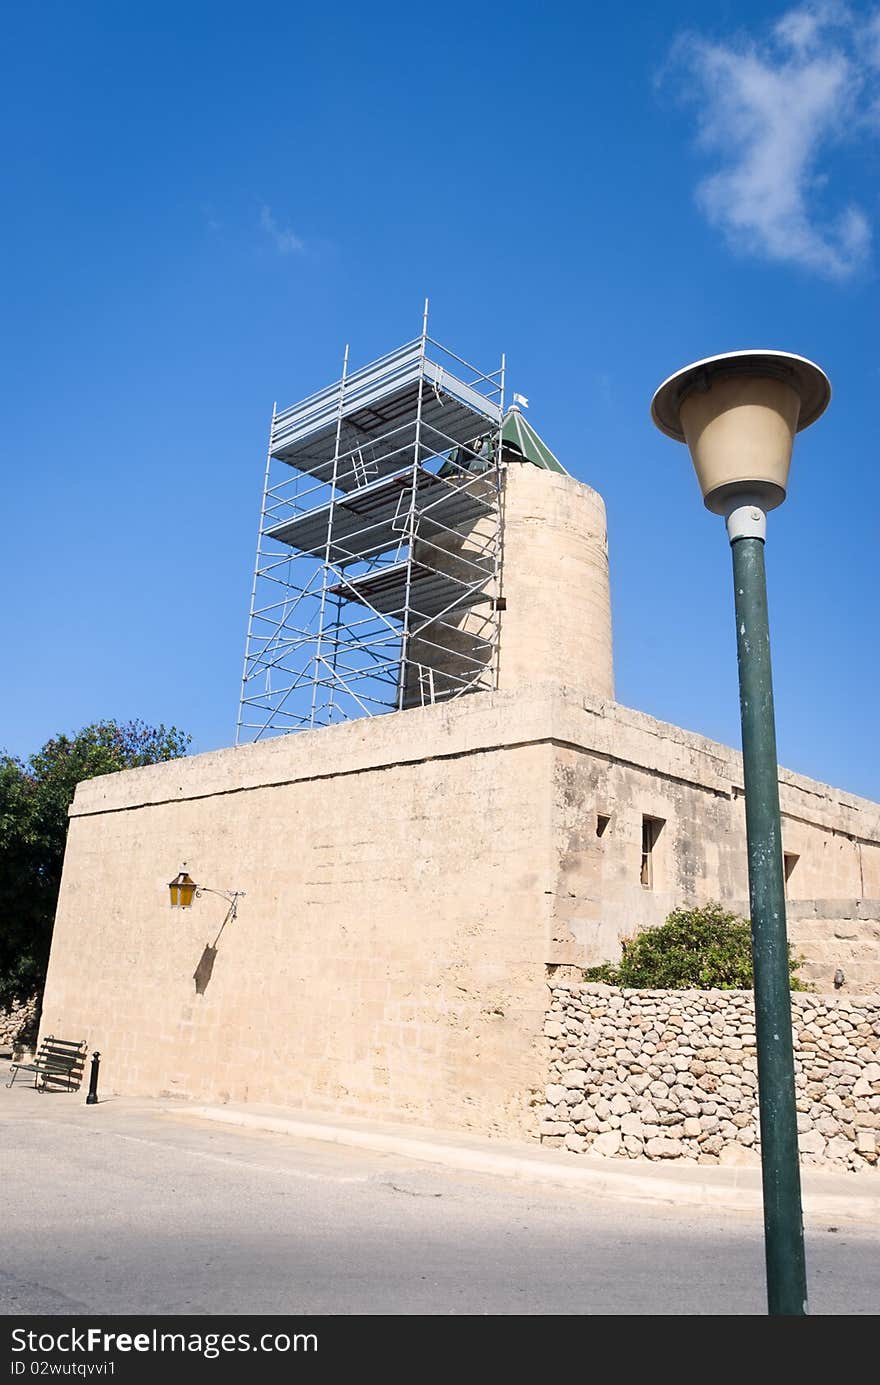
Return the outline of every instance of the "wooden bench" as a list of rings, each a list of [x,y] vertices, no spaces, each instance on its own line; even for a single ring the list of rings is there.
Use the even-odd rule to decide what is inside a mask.
[[[11,1087],[20,1071],[34,1072],[34,1087],[43,1092],[49,1082],[64,1082],[69,1090],[76,1090],[81,1083],[86,1055],[86,1041],[66,1041],[50,1035],[42,1040],[32,1062],[13,1062],[7,1088]]]

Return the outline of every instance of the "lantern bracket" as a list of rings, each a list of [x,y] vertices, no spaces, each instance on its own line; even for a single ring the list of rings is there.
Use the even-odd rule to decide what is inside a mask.
[[[183,862],[177,876],[169,883],[170,901],[173,908],[190,908],[193,900],[200,897],[206,892],[223,898],[230,906],[227,922],[235,917],[239,899],[245,897],[246,891],[216,889],[196,883],[188,873],[186,862]]]

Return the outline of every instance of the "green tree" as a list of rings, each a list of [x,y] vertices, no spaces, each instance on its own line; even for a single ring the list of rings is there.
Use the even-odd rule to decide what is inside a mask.
[[[635,989],[754,989],[750,921],[724,910],[719,903],[711,902],[701,908],[673,910],[662,925],[647,929],[624,942],[622,959],[618,967],[608,963],[584,971],[584,979]],[[790,956],[789,963],[792,990],[807,989],[795,974],[801,961]]]
[[[150,727],[138,720],[122,724],[107,720],[87,726],[73,736],[56,735],[26,762],[8,755],[0,756],[0,1006],[42,991],[47,966],[67,834],[67,813],[78,782],[101,775],[185,756],[191,738],[175,727]]]

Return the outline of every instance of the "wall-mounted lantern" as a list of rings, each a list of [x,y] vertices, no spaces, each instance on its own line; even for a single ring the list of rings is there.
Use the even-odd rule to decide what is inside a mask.
[[[233,891],[219,890],[197,884],[189,874],[183,861],[179,873],[169,884],[170,903],[173,908],[189,908],[195,898],[205,893],[216,895],[227,902],[228,908],[213,943],[207,944],[194,974],[197,995],[203,995],[211,978],[220,938],[227,925],[235,919],[239,900],[245,896],[245,891]]]
[[[183,862],[179,873],[168,885],[171,906],[177,908],[189,908],[195,899],[205,893],[213,894],[226,900],[230,907],[227,922],[236,915],[238,899],[245,897],[245,891],[237,891],[219,890],[196,883],[187,871],[186,862]]]
[[[186,871],[185,862],[183,867],[175,878],[168,885],[171,906],[177,908],[187,908],[191,906],[198,887]]]

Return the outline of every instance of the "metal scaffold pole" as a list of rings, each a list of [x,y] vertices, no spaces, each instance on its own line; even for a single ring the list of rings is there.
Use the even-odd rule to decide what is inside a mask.
[[[328,519],[317,633],[315,645],[315,676],[312,688],[310,727],[316,726],[317,699],[320,677],[328,588],[328,573],[330,569],[334,511],[337,493],[339,461],[346,379],[349,359],[349,344],[347,343],[344,350],[341,380],[339,384],[339,401],[331,483],[331,495],[328,510]]]
[[[264,530],[271,461],[271,442],[277,408],[277,399],[273,405],[267,450],[257,543],[257,551],[254,574],[252,581],[245,655],[243,665],[239,710],[236,726],[235,746],[240,744],[247,697],[247,685],[252,655],[252,645],[254,638],[254,628],[262,539]]]
[[[405,704],[407,672],[409,667],[411,611],[410,604],[412,585],[412,568],[415,548],[416,506],[418,490],[422,414],[424,391],[424,363],[426,358],[429,303],[427,297],[424,303],[420,352],[420,367],[412,463],[412,476],[409,508],[406,521],[406,533],[408,537],[408,552],[406,568],[405,591],[397,707],[401,710]]]

